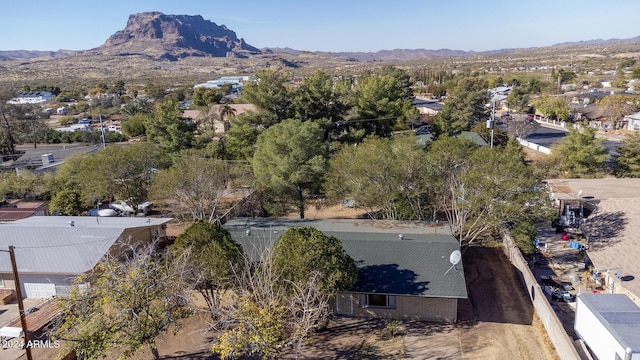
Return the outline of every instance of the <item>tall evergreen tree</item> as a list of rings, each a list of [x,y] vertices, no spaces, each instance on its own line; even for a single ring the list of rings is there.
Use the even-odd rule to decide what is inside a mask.
[[[601,177],[605,174],[607,167],[607,162],[609,158],[608,149],[602,145],[604,138],[596,138],[596,129],[589,127],[584,127],[581,129],[572,128],[561,142],[552,147],[552,152],[558,163],[557,165],[561,170],[562,176],[573,178],[594,178]]]
[[[617,148],[618,154],[613,172],[616,177],[629,177],[636,178],[640,177],[640,132],[635,132],[627,135],[622,145]]]

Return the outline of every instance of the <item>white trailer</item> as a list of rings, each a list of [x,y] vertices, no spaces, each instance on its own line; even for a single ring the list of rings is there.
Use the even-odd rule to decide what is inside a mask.
[[[640,308],[624,294],[591,294],[586,293],[577,295],[576,306],[576,313],[574,327],[577,333],[584,341],[592,353],[600,360],[640,360]]]

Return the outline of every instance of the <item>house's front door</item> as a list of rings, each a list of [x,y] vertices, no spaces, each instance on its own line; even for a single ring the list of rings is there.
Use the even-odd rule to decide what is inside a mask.
[[[352,294],[348,293],[338,293],[336,297],[336,313],[339,315],[353,315],[353,307]]]

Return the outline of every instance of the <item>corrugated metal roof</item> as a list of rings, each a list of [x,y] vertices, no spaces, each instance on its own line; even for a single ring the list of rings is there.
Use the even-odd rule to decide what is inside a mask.
[[[52,154],[55,162],[60,162],[75,154],[85,154],[97,151],[102,148],[98,146],[78,146],[74,147],[69,147],[58,149],[29,149],[11,165],[12,168],[21,167],[38,167],[43,165],[42,159],[42,155],[47,154]]]
[[[18,267],[18,271],[22,273],[79,274],[92,269],[119,238],[126,229],[148,227],[161,225],[172,220],[168,218],[80,217],[54,216],[34,216],[24,219],[9,223],[0,223],[0,250],[7,250],[10,245],[15,246],[16,260]],[[0,253],[0,272],[7,273],[12,272],[9,255],[5,253]],[[73,226],[69,225],[73,220]]]
[[[14,221],[26,218],[31,216],[35,214],[35,210],[29,210],[14,208],[0,208],[0,222]]]
[[[422,222],[384,221],[338,219],[323,220],[256,218],[243,218],[229,221],[224,226],[232,235],[253,257],[265,246],[272,243],[290,227],[314,227],[329,236],[334,236],[342,241],[344,249],[355,261],[359,269],[359,279],[352,291],[359,292],[455,298],[467,298],[467,293],[462,262],[448,272],[451,266],[449,256],[455,250],[459,250],[459,243],[452,235],[448,224],[438,224]],[[403,240],[398,235],[403,233]]]

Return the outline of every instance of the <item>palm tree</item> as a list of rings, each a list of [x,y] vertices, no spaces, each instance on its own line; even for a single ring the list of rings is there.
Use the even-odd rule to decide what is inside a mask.
[[[224,122],[226,116],[228,118],[229,116],[234,117],[236,113],[236,109],[232,108],[227,102],[220,107],[219,114],[222,121]]]

